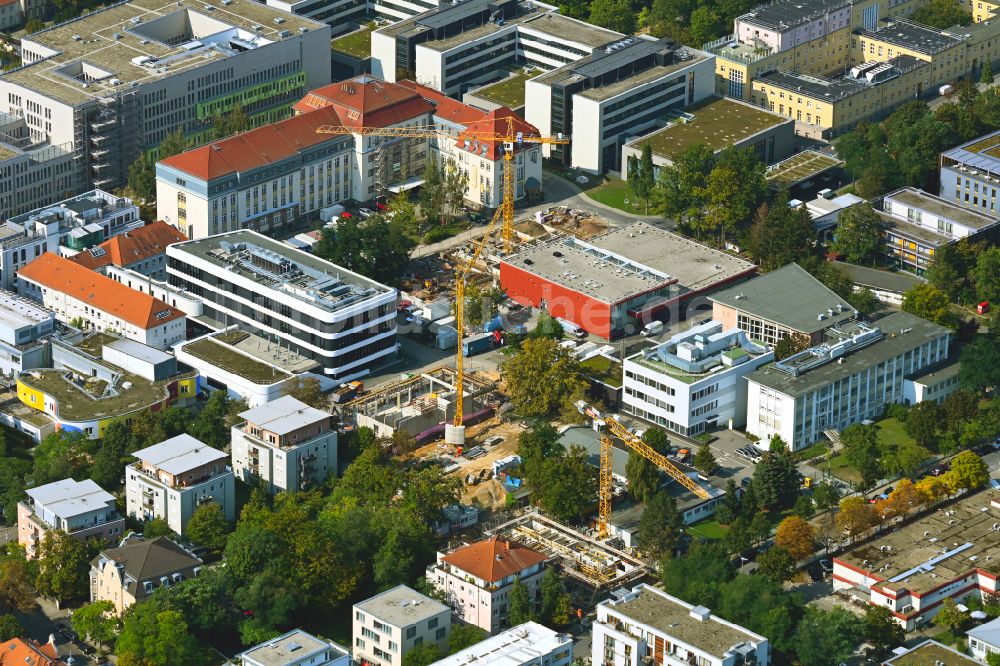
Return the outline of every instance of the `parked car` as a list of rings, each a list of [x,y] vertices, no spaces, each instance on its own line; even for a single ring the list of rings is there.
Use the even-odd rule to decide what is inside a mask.
[[[360,208],[359,213],[361,217],[366,219],[375,213],[370,208]]]
[[[831,561],[827,559],[821,559],[818,563],[820,567],[824,572],[828,573],[832,573],[833,567]]]

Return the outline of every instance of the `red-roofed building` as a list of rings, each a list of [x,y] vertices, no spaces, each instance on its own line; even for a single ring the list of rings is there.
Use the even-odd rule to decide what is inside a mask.
[[[293,107],[297,112],[306,116],[318,109],[335,108],[343,126],[355,128],[426,127],[431,125],[435,106],[414,89],[395,83],[389,83],[368,75],[362,75],[344,81],[317,88],[309,93]],[[364,136],[356,132],[354,136],[354,171],[352,181],[352,198],[358,201],[368,201],[378,196],[416,187],[422,182],[422,173],[426,167],[429,139]]]
[[[60,659],[55,646],[51,643],[42,644],[30,639],[26,641],[19,638],[13,638],[0,644],[0,666],[66,666],[66,662]]]
[[[317,215],[322,209],[351,198],[353,136],[320,134],[315,131],[323,125],[342,125],[342,120],[335,107],[326,106],[268,125],[203,145],[158,162],[156,166],[157,190],[157,216],[192,239],[243,229],[267,233],[297,222],[302,217]]]
[[[501,200],[503,187],[502,180],[503,166],[502,141],[482,141],[466,132],[506,135],[508,130],[508,118],[512,120],[515,133],[519,132],[524,136],[539,136],[538,130],[509,108],[502,106],[490,112],[459,102],[432,88],[407,80],[398,84],[419,94],[434,107],[433,121],[437,125],[452,126],[458,133],[458,141],[432,140],[430,148],[438,163],[449,160],[465,173],[468,186],[466,199],[475,205],[495,208]],[[542,173],[542,148],[536,144],[515,145],[515,200],[540,192]]]
[[[49,251],[18,270],[18,289],[19,293],[40,303],[56,313],[56,318],[69,326],[75,321],[82,321],[85,330],[109,331],[158,349],[166,349],[186,337],[186,317],[183,312],[146,293],[134,290],[110,278]]]
[[[509,594],[516,578],[527,587],[530,599],[537,600],[545,565],[545,555],[516,542],[504,541],[494,536],[459,548],[449,553],[438,553],[436,565],[427,572],[428,582],[445,595],[446,603],[453,608],[462,620],[492,633],[508,626]]]
[[[106,266],[114,266],[131,270],[160,281],[166,279],[166,247],[170,244],[187,240],[186,236],[176,228],[161,220],[114,237],[96,246],[82,251],[69,258],[72,262],[98,272]]]

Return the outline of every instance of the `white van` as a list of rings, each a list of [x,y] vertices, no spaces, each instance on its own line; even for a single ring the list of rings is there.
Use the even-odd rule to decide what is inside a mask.
[[[659,321],[653,321],[646,324],[641,331],[641,335],[644,337],[654,336],[663,332],[664,328],[663,322]]]
[[[556,318],[557,323],[561,326],[566,334],[581,339],[587,337],[587,333],[583,328],[572,322],[561,318]]]

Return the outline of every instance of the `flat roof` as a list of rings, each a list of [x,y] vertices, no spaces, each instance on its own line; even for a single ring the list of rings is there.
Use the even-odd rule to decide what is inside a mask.
[[[793,263],[781,268],[759,276],[733,287],[714,293],[707,298],[711,301],[809,335],[827,328],[832,324],[848,320],[855,316],[853,307],[801,267]],[[821,322],[816,315],[821,312],[827,313],[831,308],[835,313],[828,316]]]
[[[470,91],[470,95],[515,109],[525,106],[525,85],[526,81],[541,74],[542,70],[533,69],[527,73],[523,69],[504,79]]]
[[[834,2],[827,0],[778,0],[767,5],[763,5],[737,18],[737,22],[743,22],[775,30],[782,31],[841,8],[852,4],[852,0],[838,0]]]
[[[184,433],[149,447],[136,451],[131,455],[165,472],[175,475],[180,474],[215,461],[228,458],[227,454],[205,444],[186,433]]]
[[[733,360],[745,357],[744,361],[756,359],[772,350],[766,345],[751,341],[747,333],[737,328],[726,329],[721,322],[711,320],[677,333],[667,340],[646,348],[626,358],[626,363],[633,363],[653,370],[687,384],[692,384],[726,372],[737,366],[728,366],[723,363],[723,356]]]
[[[950,666],[976,665],[981,666],[979,662],[960,652],[955,649],[932,640],[927,640],[903,654],[891,658],[882,663],[886,666],[937,666],[943,664]]]
[[[535,622],[527,622],[504,631],[440,660],[433,662],[432,666],[521,666],[528,663],[542,663],[541,658],[562,647],[572,649],[572,636],[568,634],[558,633]]]
[[[241,230],[173,244],[167,247],[167,256],[190,255],[212,264],[218,268],[257,282],[260,289],[278,300],[294,299],[333,312],[349,306],[355,306],[364,299],[391,293],[395,290],[344,268],[250,230]]]
[[[193,341],[182,343],[178,348],[190,355],[208,363],[217,368],[243,378],[255,384],[267,386],[287,380],[291,375],[279,369],[272,364],[265,363],[249,355],[236,351],[233,347],[218,340],[216,336],[207,336]]]
[[[817,76],[785,70],[779,70],[768,73],[755,80],[762,85],[767,85],[786,90],[823,102],[838,102],[891,79],[898,75],[931,63],[902,54],[884,62],[893,67],[893,76],[872,82],[864,78],[859,79],[848,75],[833,79],[828,79]]]
[[[507,20],[501,25],[491,22],[468,29],[443,39],[431,40],[418,44],[419,47],[441,52],[449,50],[502,31],[517,27],[527,28],[540,33],[585,47],[596,48],[622,37],[620,33],[564,16],[548,11],[540,11],[536,9],[530,13],[522,14]],[[420,16],[412,20],[414,28],[420,25]]]
[[[843,163],[840,159],[812,149],[802,151],[768,167],[765,176],[766,180],[778,186],[789,188],[807,180]]]
[[[27,489],[25,492],[36,504],[41,505],[61,519],[67,519],[80,515],[107,508],[109,502],[114,502],[115,497],[103,489],[92,480],[75,481],[72,477],[34,488]]]
[[[123,353],[129,356],[146,362],[155,365],[174,360],[173,355],[133,340],[123,338],[119,338],[109,342],[104,343],[103,346]]]
[[[695,109],[688,109],[687,113],[693,114],[693,120],[676,121],[670,126],[631,140],[628,145],[636,147],[649,143],[653,153],[671,159],[692,145],[700,144],[717,151],[739,143],[770,128],[794,121],[742,102],[721,98],[709,102]]]
[[[918,285],[926,283],[924,279],[908,274],[875,269],[845,262],[837,261],[833,264],[848,276],[854,284],[875,289],[901,293],[908,291]]]
[[[923,191],[916,188],[908,187],[890,193],[884,196],[886,201],[893,200],[912,208],[949,220],[960,223],[968,228],[978,230],[998,224],[1000,220],[990,217]]]
[[[240,418],[276,434],[281,435],[306,427],[322,420],[329,420],[331,414],[311,407],[291,396],[283,396],[276,400],[262,404],[239,414]]]
[[[912,223],[881,211],[876,211],[877,216],[881,219],[885,227],[890,228],[899,235],[925,244],[935,248],[952,243],[956,238],[947,236],[932,229]]]
[[[906,590],[918,594],[925,593],[959,578],[964,578],[973,570],[980,569],[994,576],[1000,575],[1000,533],[992,528],[1000,519],[1000,509],[990,503],[1000,499],[1000,492],[989,488],[961,499],[836,557],[837,561],[869,573],[880,582],[879,587],[895,591]]]
[[[407,627],[421,621],[435,617],[443,613],[450,613],[451,609],[443,604],[414,590],[406,585],[400,585],[356,604],[353,608],[369,614],[386,623],[396,627]]]
[[[367,24],[356,30],[334,38],[331,41],[331,49],[342,52],[357,58],[368,58],[371,54],[371,36],[373,29],[372,24]]]
[[[923,369],[917,373],[907,376],[910,381],[924,385],[928,385],[960,375],[961,365],[957,358],[951,358],[942,363]]]
[[[839,357],[835,362],[829,362],[805,371],[796,376],[779,369],[773,364],[769,364],[748,375],[747,379],[790,396],[800,396],[836,381],[863,371],[942,336],[950,334],[948,329],[905,312],[894,312],[870,324],[885,333],[880,340]],[[831,341],[839,338],[827,336]]]
[[[994,173],[1000,172],[1000,131],[995,131],[951,149],[943,152],[942,156],[956,161],[962,164]]]
[[[251,648],[238,655],[243,663],[255,666],[288,666],[292,664],[305,663],[306,659],[329,650],[345,655],[349,654],[345,649],[335,644],[320,639],[300,629],[295,629],[282,635]],[[322,663],[332,663],[326,659]]]
[[[538,275],[545,279],[604,302],[615,303],[657,288],[669,288],[673,297],[705,289],[754,270],[755,266],[750,262],[645,222],[635,222],[584,241],[567,236],[532,246],[502,260],[507,264]]]
[[[35,43],[55,54],[51,57],[4,74],[5,81],[21,85],[70,104],[77,104],[119,92],[133,83],[143,85],[235,55],[237,51],[229,47],[231,37],[239,38],[248,43],[256,37],[258,46],[298,37],[300,32],[327,29],[324,24],[250,0],[233,0],[227,4],[220,0],[200,0],[189,5],[161,0],[131,0],[101,9],[26,37],[22,41],[31,52]],[[167,69],[135,64],[136,58],[154,58],[160,63],[170,63]],[[84,63],[94,73],[85,89],[77,71]],[[291,34],[285,38],[279,36],[283,30]]]
[[[21,297],[7,290],[0,290],[0,323],[14,329],[38,324],[55,318],[53,312],[36,304],[32,301]]]
[[[943,31],[910,21],[896,19],[876,30],[859,30],[859,36],[878,40],[896,46],[902,47],[922,54],[933,55],[962,43],[963,39]]]
[[[703,607],[696,607],[648,585],[642,585],[632,591],[638,591],[634,598],[616,602],[612,600],[601,602],[600,606],[607,607],[608,611],[654,628],[663,633],[720,659],[735,645],[748,642],[755,644],[761,643],[767,639],[741,627],[711,615],[705,621],[692,617],[692,611],[711,612]]]

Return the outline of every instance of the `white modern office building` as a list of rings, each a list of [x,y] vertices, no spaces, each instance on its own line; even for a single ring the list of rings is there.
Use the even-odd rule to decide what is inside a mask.
[[[82,541],[94,537],[105,541],[120,538],[125,526],[125,518],[116,512],[115,497],[89,479],[79,481],[70,478],[26,490],[27,500],[17,503],[17,542],[25,548],[27,559],[34,559],[46,532],[53,529],[62,531]]]
[[[330,427],[331,414],[311,407],[289,395],[240,413],[240,417],[244,421],[232,427],[231,454],[233,471],[237,478],[251,485],[259,484],[273,494],[281,491],[296,492],[323,484],[329,475],[337,472],[337,432]]]
[[[238,655],[239,666],[351,666],[351,656],[347,650],[336,644],[317,637],[300,629],[295,629],[282,635],[250,648]]]
[[[556,632],[535,622],[526,622],[487,638],[469,647],[433,663],[432,666],[569,666],[573,660],[573,635]]]
[[[55,331],[55,313],[26,299],[21,298],[11,292],[0,290],[0,374],[9,377],[13,377],[23,370],[42,367],[50,367],[47,361],[51,356],[43,340]]]
[[[745,377],[773,359],[773,351],[765,345],[752,341],[745,332],[735,328],[726,330],[720,322],[710,321],[678,334],[666,341],[626,358],[624,363],[623,400],[625,411],[673,432],[692,437],[714,427],[743,427],[747,417],[747,385]]]
[[[619,169],[623,146],[634,136],[663,125],[668,120],[681,114],[684,108],[710,98],[714,93],[715,56],[689,47],[677,47],[667,40],[640,37],[624,37],[595,51],[583,59],[529,80],[525,83],[525,119],[546,136],[565,134],[573,139],[569,145],[545,145],[545,154],[569,166],[595,173]]]
[[[606,666],[640,666],[651,663],[673,666],[691,665],[704,666],[768,666],[770,662],[770,645],[767,638],[716,616],[705,606],[695,606],[671,596],[659,589],[643,584],[629,590],[616,590],[610,598],[597,605],[597,616],[593,626],[591,663]]]
[[[197,320],[215,331],[233,326],[275,341],[282,346],[321,365],[325,374],[341,380],[365,374],[372,365],[396,352],[396,290],[252,231],[244,230],[176,244],[167,247],[169,283],[174,287],[203,298],[205,314]]]
[[[109,189],[123,185],[128,167],[141,152],[154,152],[167,134],[179,130],[196,143],[211,137],[213,119],[239,106],[258,124],[290,116],[290,105],[308,90],[330,82],[329,26],[249,0],[205,0],[195,3],[164,3],[157,0],[129,0],[90,12],[78,18],[23,37],[20,46],[24,66],[5,74],[0,81],[0,113],[26,119],[26,140],[33,146],[65,146],[73,153],[75,174],[93,187]]]
[[[762,368],[747,376],[747,432],[766,442],[777,434],[793,450],[802,449],[821,439],[828,430],[841,430],[851,424],[879,417],[888,404],[901,403],[914,392],[906,386],[909,377],[928,367],[946,361],[952,332],[945,328],[905,312],[896,312],[870,323],[850,322],[827,329],[823,343]]]
[[[183,535],[187,524],[196,509],[203,503],[214,502],[221,506],[226,520],[232,522],[235,518],[234,474],[228,464],[228,454],[208,446],[187,434],[182,434],[131,454],[139,460],[125,468],[126,507],[128,515],[143,521],[162,518],[175,533]]]

